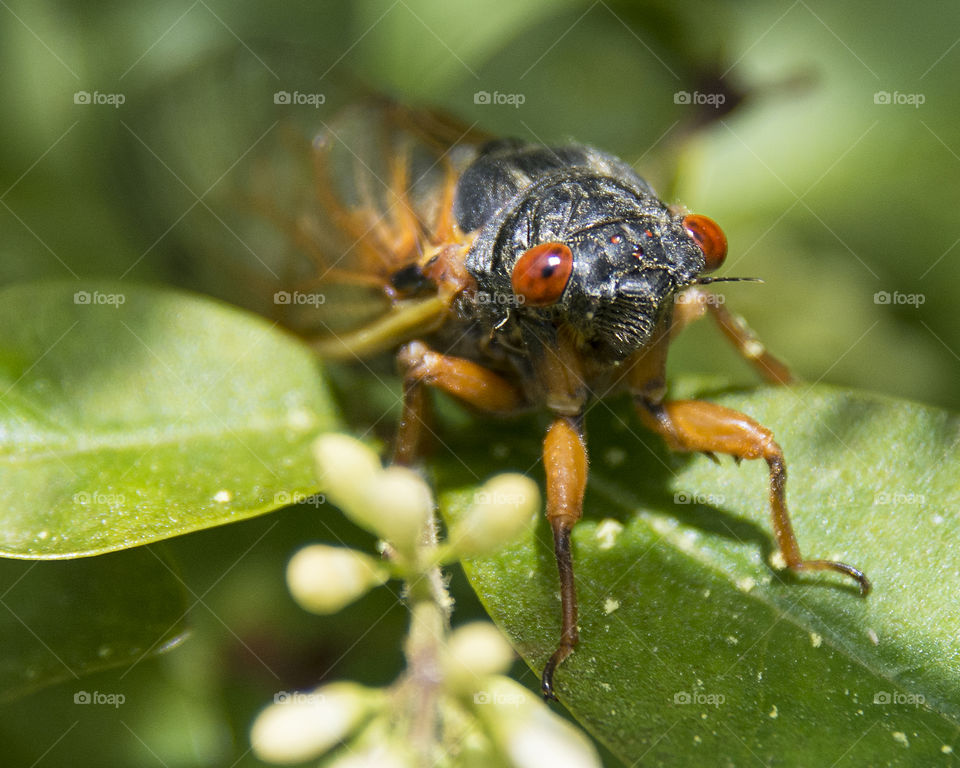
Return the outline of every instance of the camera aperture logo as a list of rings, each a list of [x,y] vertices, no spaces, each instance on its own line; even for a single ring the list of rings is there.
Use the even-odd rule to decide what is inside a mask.
[[[77,105],[105,105],[117,108],[126,102],[126,96],[122,93],[102,93],[98,91],[89,92],[83,90],[77,91],[73,95],[73,102]]]
[[[712,706],[718,708],[725,703],[726,698],[724,694],[716,693],[709,693],[694,691],[679,691],[674,693],[673,700],[674,704],[682,706],[690,705],[707,706]]]
[[[889,505],[920,506],[925,505],[927,500],[925,495],[921,493],[894,491],[880,491],[875,494],[874,503],[878,505]]]
[[[286,291],[279,291],[274,294],[274,303],[278,305],[298,305],[319,306],[325,303],[326,299],[325,295],[321,293],[303,293],[299,291],[290,292]]]
[[[684,291],[675,294],[674,298],[675,304],[696,304],[720,306],[725,304],[726,300],[724,294],[701,291],[694,291],[692,292]]]
[[[482,90],[474,93],[474,104],[481,105],[509,105],[518,108],[524,104],[526,100],[525,94],[521,93],[502,93],[498,91],[489,92],[489,91]]]
[[[924,694],[915,694],[896,691],[879,691],[874,694],[873,701],[873,705],[904,705],[913,706],[917,708],[924,705],[926,701]]]
[[[302,706],[306,705],[313,706],[318,706],[324,703],[326,699],[325,695],[320,693],[309,693],[297,691],[279,691],[274,694],[274,704],[293,704]]]
[[[474,494],[474,504],[483,505],[495,505],[499,506],[514,505],[519,505],[527,502],[527,496],[524,494],[511,494],[496,492],[493,493],[481,491]]]
[[[76,691],[73,698],[75,704],[82,705],[94,704],[99,705],[108,705],[118,709],[125,702],[126,698],[124,694],[118,693],[107,693],[96,691],[91,692],[85,691]]]
[[[114,493],[105,493],[98,491],[81,491],[74,494],[72,498],[75,503],[83,505],[93,504],[96,505],[105,505],[111,507],[119,506],[126,503],[126,498],[124,494]]]
[[[478,291],[476,294],[476,300],[478,304],[491,304],[510,307],[518,307],[523,305],[526,301],[526,297],[521,295],[510,295],[498,293],[493,293],[485,291]]]
[[[78,305],[103,305],[112,306],[118,308],[126,302],[126,298],[124,294],[120,293],[104,293],[97,291],[92,292],[81,290],[74,293],[74,303]]]
[[[282,90],[273,93],[273,103],[279,105],[310,106],[317,109],[326,102],[326,97],[324,93],[303,93],[296,90],[292,92]]]
[[[486,691],[478,691],[473,694],[474,705],[488,705],[492,704],[499,707],[510,706],[517,708],[526,700],[526,696],[522,693],[493,693]]]
[[[911,106],[918,109],[926,100],[925,94],[921,93],[902,93],[898,91],[890,92],[881,90],[874,93],[873,98],[874,104],[881,105],[896,105]]]
[[[709,494],[693,493],[685,491],[679,491],[674,494],[674,503],[685,505],[718,506],[725,503],[725,497],[721,494]]]
[[[879,291],[874,294],[873,300],[875,304],[882,305],[910,305],[918,307],[925,303],[926,297],[921,293],[909,294],[896,291],[891,292],[885,291]]]
[[[275,494],[275,503],[279,505],[286,506],[301,504],[318,507],[326,503],[326,498],[324,494],[318,493],[308,495],[301,492],[290,492],[282,491]]]
[[[673,96],[674,104],[681,105],[708,106],[718,109],[726,102],[726,95],[722,93],[704,93],[697,91],[692,92],[682,91],[676,91]]]

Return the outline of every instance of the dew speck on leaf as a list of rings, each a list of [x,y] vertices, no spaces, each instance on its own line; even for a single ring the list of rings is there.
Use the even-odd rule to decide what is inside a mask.
[[[623,529],[622,524],[615,520],[607,518],[603,520],[597,527],[594,534],[595,539],[597,540],[599,549],[606,550],[613,548],[619,535]]]

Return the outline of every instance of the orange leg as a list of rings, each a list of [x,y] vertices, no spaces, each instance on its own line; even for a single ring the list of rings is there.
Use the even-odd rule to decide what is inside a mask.
[[[547,517],[553,531],[555,553],[560,577],[562,626],[559,645],[546,664],[542,673],[541,690],[546,699],[556,699],[553,687],[553,678],[556,667],[570,655],[579,639],[577,624],[578,612],[570,540],[572,528],[581,516],[588,471],[588,463],[585,442],[579,418],[558,417],[550,427],[545,438],[543,454],[547,481]]]
[[[858,569],[841,562],[825,560],[807,560],[803,558],[792,527],[786,503],[786,470],[781,449],[770,431],[744,414],[715,404],[701,401],[671,401],[660,404],[638,397],[637,401],[638,411],[646,426],[663,436],[671,449],[685,452],[726,453],[738,460],[763,458],[767,463],[770,471],[770,500],[773,528],[778,545],[787,566],[794,571],[835,570],[857,580],[863,597],[869,593],[872,585],[865,574]]]
[[[718,303],[709,303],[708,310],[723,333],[742,355],[767,382],[778,384],[790,384],[796,380],[786,365],[770,353],[742,318],[729,312],[724,306]]]
[[[587,477],[587,452],[579,417],[556,417],[545,438],[543,452],[547,481],[547,517],[552,527],[561,588],[562,623],[560,644],[545,666],[542,677],[542,690],[545,697],[554,698],[553,675],[557,666],[569,656],[578,641],[577,606],[570,540],[571,529],[581,516]],[[414,341],[403,346],[397,356],[404,373],[404,393],[403,410],[394,457],[394,463],[407,465],[415,461],[422,436],[426,407],[425,386],[437,387],[482,410],[499,413],[509,413],[524,405],[523,397],[515,387],[496,373],[468,360],[438,353],[422,342]]]
[[[677,296],[672,334],[676,334],[684,327],[709,312],[723,334],[739,353],[757,372],[767,382],[777,384],[790,384],[796,380],[787,365],[772,355],[749,327],[743,318],[730,312],[721,301],[721,297],[697,287],[692,287]]]
[[[514,411],[523,404],[523,397],[516,388],[498,374],[472,361],[436,352],[422,342],[412,341],[402,347],[398,354],[398,361],[404,373],[404,389],[403,408],[394,457],[394,463],[409,465],[416,459],[422,437],[426,407],[425,386],[435,387],[445,391],[473,406],[488,412],[507,413]]]

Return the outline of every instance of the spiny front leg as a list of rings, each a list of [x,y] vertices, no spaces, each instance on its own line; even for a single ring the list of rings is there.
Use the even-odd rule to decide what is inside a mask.
[[[770,431],[746,415],[725,407],[702,401],[670,401],[660,404],[639,396],[635,398],[639,414],[645,425],[663,436],[670,448],[677,451],[731,454],[736,459],[763,459],[768,463],[770,474],[770,501],[773,527],[777,542],[787,566],[795,572],[804,571],[831,570],[846,574],[858,582],[862,596],[867,596],[872,584],[862,571],[845,563],[827,560],[807,560],[803,558],[792,526],[786,503],[786,470],[781,449]]]
[[[543,455],[546,472],[547,517],[552,529],[560,582],[562,625],[559,645],[546,664],[542,674],[541,689],[545,699],[556,699],[553,687],[553,677],[556,669],[572,652],[579,639],[577,625],[578,611],[570,539],[572,528],[581,517],[588,472],[587,452],[580,417],[558,417],[551,425],[545,438]]]

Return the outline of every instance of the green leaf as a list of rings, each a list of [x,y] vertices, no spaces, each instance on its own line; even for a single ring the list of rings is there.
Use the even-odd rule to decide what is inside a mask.
[[[82,691],[81,676],[110,667],[134,666],[149,656],[170,649],[181,641],[185,633],[186,596],[175,573],[161,556],[145,549],[97,558],[63,562],[32,562],[0,561],[0,636],[4,645],[0,660],[0,700],[11,699],[61,680],[78,680],[77,691]]]
[[[308,446],[319,431],[331,428],[334,418],[313,357],[307,348],[272,327],[270,323],[222,304],[187,294],[126,285],[29,284],[0,290],[0,465],[0,555],[24,558],[67,558],[127,548],[275,510],[316,492],[317,485]]]
[[[618,403],[596,405],[588,420],[592,463],[585,518],[574,530],[574,557],[580,604],[581,645],[556,673],[560,699],[587,728],[629,764],[658,765],[933,765],[954,747],[960,719],[960,586],[960,481],[960,419],[914,403],[820,386],[725,393],[709,399],[743,411],[772,428],[784,449],[789,471],[788,500],[801,549],[807,556],[837,558],[863,568],[874,582],[874,592],[862,600],[850,582],[835,574],[790,575],[773,570],[767,561],[776,548],[768,517],[766,466],[760,462],[712,464],[706,457],[670,455]],[[559,594],[548,525],[544,521],[533,535],[492,557],[465,562],[464,568],[480,598],[538,675],[559,635]],[[492,436],[471,434],[471,442],[450,446],[476,474],[528,467],[536,461],[537,435],[513,445],[507,460],[491,461]],[[443,482],[454,489],[441,501],[450,519],[463,513],[473,482],[458,463],[449,462]]]

